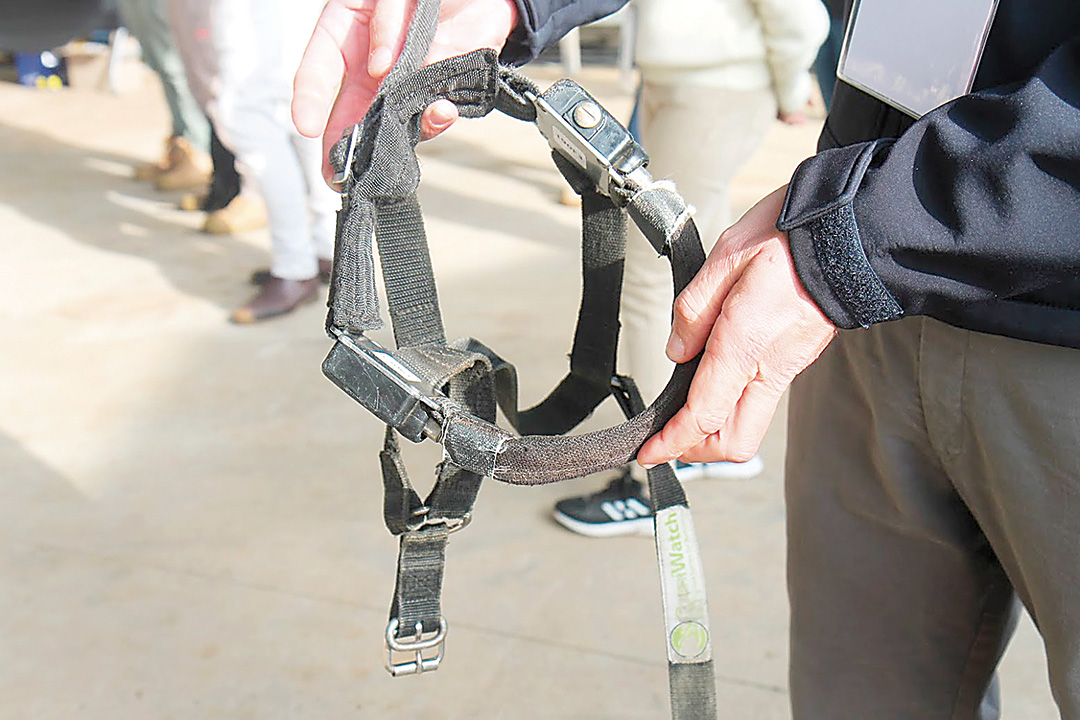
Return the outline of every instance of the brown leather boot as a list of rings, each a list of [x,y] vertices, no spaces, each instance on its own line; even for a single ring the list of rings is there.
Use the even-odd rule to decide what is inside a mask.
[[[291,280],[271,276],[255,296],[242,306],[233,311],[229,320],[238,324],[249,324],[288,313],[316,298],[320,286],[319,277],[315,277],[303,280]]]
[[[267,224],[266,208],[261,198],[252,193],[241,193],[232,199],[224,208],[208,213],[203,226],[203,231],[212,234],[228,234],[247,231],[261,228]]]
[[[195,149],[185,137],[172,137],[169,143],[169,166],[154,179],[155,187],[164,191],[196,189],[203,188],[209,183],[212,169],[212,165],[209,154]]]
[[[136,165],[133,170],[133,175],[136,180],[154,182],[160,175],[168,170],[171,164],[170,155],[170,151],[174,137],[170,137],[165,140],[162,156],[157,160]]]

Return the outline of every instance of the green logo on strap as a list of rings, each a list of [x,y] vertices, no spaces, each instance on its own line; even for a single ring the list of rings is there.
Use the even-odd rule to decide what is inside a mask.
[[[681,623],[674,628],[670,637],[671,646],[681,657],[690,659],[698,656],[705,650],[709,639],[707,629],[701,624],[694,621],[687,621]]]

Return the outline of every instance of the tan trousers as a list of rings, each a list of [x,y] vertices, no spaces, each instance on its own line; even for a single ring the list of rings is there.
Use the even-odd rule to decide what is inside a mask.
[[[732,178],[758,147],[776,115],[776,103],[769,89],[741,91],[644,83],[641,98],[641,143],[650,157],[649,169],[654,178],[674,181],[685,200],[696,208],[695,219],[707,252],[724,229],[730,224],[729,187]],[[622,296],[620,350],[620,372],[634,377],[647,404],[660,393],[674,369],[664,352],[670,330],[673,289],[669,263],[659,257],[641,233],[632,224],[628,227],[625,276]]]
[[[1080,717],[1080,351],[960,330],[929,319],[911,318],[863,330],[842,332],[819,360],[797,379],[791,391],[787,453],[788,569],[791,610],[791,693],[795,720],[932,720],[999,717],[995,668],[1014,628],[1021,601],[1031,613],[1045,641],[1053,692],[1064,720]]]

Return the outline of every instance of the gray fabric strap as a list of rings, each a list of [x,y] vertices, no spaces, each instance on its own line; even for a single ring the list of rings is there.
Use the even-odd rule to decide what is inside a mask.
[[[438,629],[438,621],[442,617],[440,600],[446,548],[449,532],[445,527],[431,526],[422,531],[406,533],[400,537],[397,579],[390,617],[397,620],[397,637],[402,638],[415,635],[418,622],[423,632],[433,632]]]
[[[669,687],[673,720],[714,720],[717,716],[717,701],[715,689],[715,678],[714,663],[712,659],[701,663],[669,664]]]
[[[425,344],[445,344],[446,339],[442,324],[435,283],[421,211],[413,194],[399,201],[381,202],[376,205],[376,233],[384,282],[396,343],[399,349]]]
[[[653,513],[654,533],[665,617],[665,641],[669,663],[669,685],[673,720],[716,720],[716,696],[703,568],[700,562],[700,553],[684,491],[670,464],[664,463],[648,470],[649,495]],[[638,414],[645,408],[640,393],[632,378],[618,376],[613,380],[612,390],[628,418]]]
[[[405,42],[400,55],[384,80],[384,84],[392,84],[401,77],[410,74],[421,67],[437,30],[440,7],[440,0],[416,0],[413,15],[408,28]]]

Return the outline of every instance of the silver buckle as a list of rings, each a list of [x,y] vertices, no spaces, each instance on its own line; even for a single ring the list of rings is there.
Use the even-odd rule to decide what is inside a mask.
[[[437,669],[442,661],[447,627],[445,620],[441,615],[438,619],[438,630],[424,634],[422,622],[417,622],[414,627],[414,633],[411,638],[399,639],[396,634],[399,627],[398,617],[391,619],[386,630],[387,663],[386,668],[393,677],[399,677],[407,675],[416,675]],[[412,660],[395,662],[394,653],[411,654]],[[425,656],[423,651],[435,648],[434,655]]]

